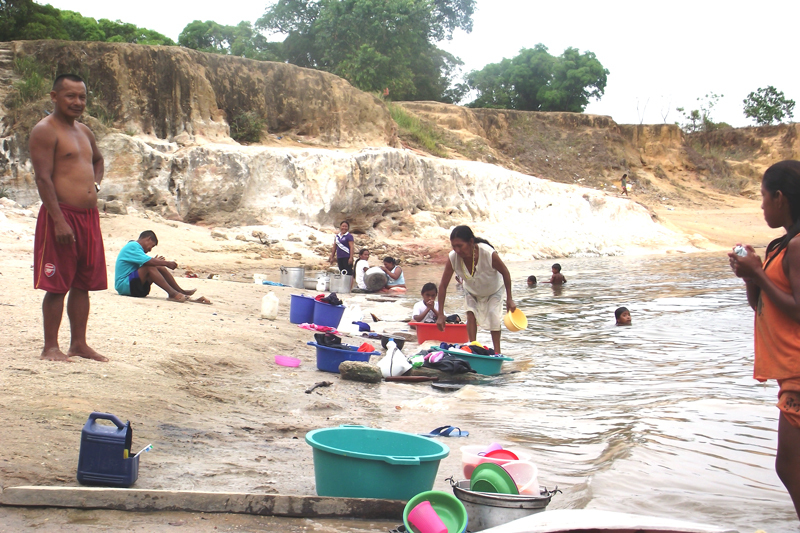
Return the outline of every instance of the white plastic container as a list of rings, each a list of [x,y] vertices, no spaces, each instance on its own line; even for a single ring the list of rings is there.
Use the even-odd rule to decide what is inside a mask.
[[[261,317],[266,319],[273,320],[277,318],[278,311],[279,305],[279,298],[272,292],[270,292],[262,298]]]
[[[510,461],[502,465],[502,468],[507,471],[514,481],[520,494],[529,495],[539,495],[540,491],[538,483],[538,468],[534,463],[527,461]]]
[[[486,462],[491,462],[502,466],[512,460],[488,457],[477,455],[489,447],[489,445],[470,445],[461,447],[462,457],[462,466],[464,474],[467,479],[471,479],[471,475],[474,469],[480,464]],[[505,448],[512,452],[517,456],[519,461],[530,461],[533,454],[517,449],[513,449]]]

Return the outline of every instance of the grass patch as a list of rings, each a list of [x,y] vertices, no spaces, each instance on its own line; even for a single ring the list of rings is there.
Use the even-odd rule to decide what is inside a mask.
[[[411,141],[424,149],[430,153],[440,157],[447,157],[447,153],[439,145],[442,141],[441,135],[432,127],[415,116],[411,115],[403,108],[399,105],[391,103],[386,103],[392,118],[398,126],[398,133],[401,138]]]
[[[9,104],[11,109],[17,109],[30,102],[40,99],[49,93],[52,83],[52,78],[48,75],[46,67],[39,63],[33,58],[29,56],[19,56],[14,59],[13,64],[13,69],[15,73],[21,77],[21,80],[14,83],[14,87]]]
[[[234,116],[230,123],[230,132],[231,138],[240,143],[256,143],[260,142],[263,131],[266,125],[266,120],[256,112],[248,111]]]
[[[7,198],[11,199],[11,189],[5,186],[0,186],[0,198]]]

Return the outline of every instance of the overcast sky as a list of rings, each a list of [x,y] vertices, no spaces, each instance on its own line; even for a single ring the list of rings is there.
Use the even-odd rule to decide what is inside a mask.
[[[478,0],[472,34],[460,33],[451,41],[438,45],[464,60],[466,72],[516,55],[520,49],[543,43],[553,55],[560,55],[567,46],[592,51],[610,72],[604,97],[591,102],[585,112],[612,116],[617,123],[659,123],[680,120],[676,107],[697,108],[696,98],[711,92],[723,95],[711,117],[735,126],[752,125],[742,112],[742,102],[751,91],[771,85],[784,92],[787,98],[800,102],[800,68],[797,63],[798,52],[797,23],[800,18],[800,0],[764,0],[754,3],[707,0],[674,0],[670,2],[596,1],[544,2],[536,0]],[[110,0],[36,0],[61,9],[71,9],[89,17],[119,20],[157,31],[175,40],[186,25],[194,20],[213,20],[221,24],[234,25],[243,20],[253,22],[263,14],[267,0],[227,0],[216,3],[191,0],[139,0],[133,3]],[[799,104],[794,119],[800,121]]]

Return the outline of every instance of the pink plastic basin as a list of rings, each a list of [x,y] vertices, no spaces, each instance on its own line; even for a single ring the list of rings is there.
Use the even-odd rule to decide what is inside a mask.
[[[276,355],[274,359],[276,364],[287,367],[298,367],[302,361],[300,359],[292,357],[280,355]]]

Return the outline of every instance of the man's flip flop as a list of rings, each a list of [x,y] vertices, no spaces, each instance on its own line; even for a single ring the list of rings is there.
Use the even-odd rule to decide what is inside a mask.
[[[470,433],[467,431],[462,431],[460,428],[452,426],[444,426],[436,428],[427,434],[421,434],[421,436],[428,437],[467,437]]]
[[[193,303],[199,303],[209,305],[213,304],[212,303],[209,299],[203,296],[198,297],[193,299],[189,298],[189,301]]]

